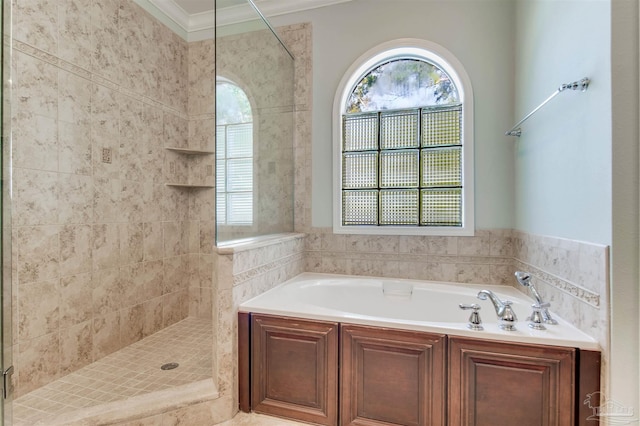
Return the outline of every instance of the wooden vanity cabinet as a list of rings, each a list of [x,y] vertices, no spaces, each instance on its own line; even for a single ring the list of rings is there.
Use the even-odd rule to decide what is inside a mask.
[[[334,323],[252,314],[251,320],[251,408],[258,413],[268,414],[322,425],[333,426],[338,424],[338,324]]]
[[[431,333],[255,314],[239,313],[239,400],[241,409],[327,426],[445,426],[598,426],[592,408],[583,402],[600,389],[600,352],[573,348],[493,341]]]
[[[341,325],[341,398],[341,426],[375,426],[392,425],[415,426],[437,426],[446,424],[446,335],[351,325]]]
[[[575,384],[576,349],[557,347],[485,341],[476,339],[449,337],[449,426],[483,426],[506,425],[531,426],[575,426],[576,397]]]

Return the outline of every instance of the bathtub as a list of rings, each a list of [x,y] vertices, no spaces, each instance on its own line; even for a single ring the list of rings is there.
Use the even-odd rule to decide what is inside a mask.
[[[560,346],[599,351],[600,347],[597,341],[553,313],[553,304],[550,310],[559,325],[546,325],[546,330],[535,330],[530,328],[526,319],[531,313],[534,300],[515,289],[507,286],[445,283],[413,280],[312,273],[304,273],[240,305],[239,311],[245,313],[258,313],[400,329],[432,332],[492,340]],[[495,311],[490,300],[479,300],[476,296],[481,289],[491,290],[502,300],[510,300],[518,318],[515,331],[506,331],[499,328]],[[459,303],[470,304],[479,304],[484,330],[477,331],[467,328],[470,312],[459,309]]]

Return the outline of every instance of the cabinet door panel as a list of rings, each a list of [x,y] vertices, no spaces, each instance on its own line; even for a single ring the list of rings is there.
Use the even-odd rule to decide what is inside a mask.
[[[574,421],[575,393],[575,349],[565,348],[484,341],[452,337],[449,341],[449,382],[450,425],[492,426],[502,424],[512,424],[522,426],[571,426]]]
[[[337,324],[287,318],[252,315],[252,407],[253,411],[326,425],[337,425],[337,383],[338,367]]]
[[[397,425],[412,426],[445,425],[445,336],[433,334],[350,325],[343,325],[341,329],[341,418],[343,426],[350,425]]]

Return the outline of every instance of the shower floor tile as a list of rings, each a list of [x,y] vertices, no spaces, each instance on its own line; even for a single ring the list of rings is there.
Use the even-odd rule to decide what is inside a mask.
[[[13,403],[13,422],[15,426],[31,425],[37,421],[49,419],[62,413],[124,399],[143,394],[183,385],[212,377],[212,358],[213,338],[211,321],[197,318],[187,318],[148,337],[124,348],[43,387],[15,399]],[[180,367],[170,370],[162,370],[161,365],[173,362],[178,363]]]

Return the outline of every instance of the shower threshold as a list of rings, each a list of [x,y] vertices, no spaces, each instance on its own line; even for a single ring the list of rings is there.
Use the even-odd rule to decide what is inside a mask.
[[[195,318],[187,318],[55,381],[18,398],[13,401],[13,426],[69,424],[89,419],[110,419],[114,421],[159,413],[173,407],[217,398],[217,393],[212,378],[212,358],[213,338],[211,321]],[[178,367],[171,369],[160,369],[168,363],[177,363]]]

